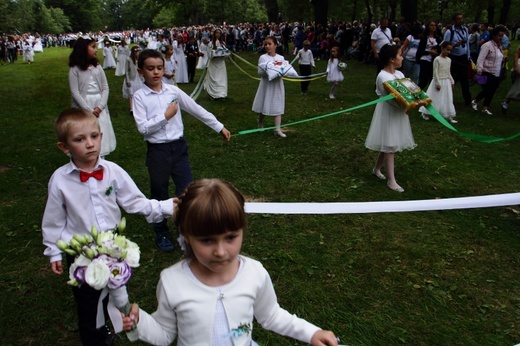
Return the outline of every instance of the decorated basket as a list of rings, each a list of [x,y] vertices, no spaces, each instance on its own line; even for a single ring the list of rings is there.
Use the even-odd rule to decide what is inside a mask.
[[[427,94],[408,78],[402,78],[404,79],[399,79],[388,81],[383,84],[386,91],[394,96],[399,105],[407,110],[412,110],[410,109],[416,108],[421,105],[425,105],[430,104],[432,100],[431,100]],[[421,101],[421,104],[418,103]]]
[[[213,51],[213,57],[227,57],[231,55],[231,52],[226,48],[223,47],[219,47]]]

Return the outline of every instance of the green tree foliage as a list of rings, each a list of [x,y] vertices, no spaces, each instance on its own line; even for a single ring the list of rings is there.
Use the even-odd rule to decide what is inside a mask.
[[[80,31],[87,32],[103,30],[106,24],[102,22],[103,17],[102,4],[101,0],[46,0],[45,6],[57,8],[61,8],[68,17],[70,21],[72,31],[76,32]]]
[[[122,15],[123,23],[122,25],[124,29],[139,29],[154,28],[153,20],[161,11],[164,5],[159,2],[147,0],[127,0],[122,7]],[[173,18],[170,19],[173,23]]]
[[[360,20],[364,22],[376,22],[383,16],[387,16],[393,21],[397,21],[403,16],[409,23],[415,20],[426,21],[431,19],[445,23],[451,22],[451,15],[457,10],[464,14],[466,23],[477,22],[488,22],[492,24],[511,24],[520,19],[520,1],[504,0],[486,0],[474,2],[463,0],[447,0],[448,7],[441,12],[437,1],[425,0],[314,0],[310,1],[292,0],[0,0],[0,31],[8,33],[38,32],[42,33],[110,31],[196,25],[210,23],[219,24],[226,23],[281,21],[315,22],[324,24],[327,20],[342,21]]]
[[[125,1],[121,0],[107,0],[102,3],[102,7],[104,16],[103,21],[107,31],[117,31],[127,29],[124,25],[123,10]]]
[[[153,27],[185,26],[212,23],[214,24],[248,22],[265,22],[267,18],[265,7],[262,0],[177,0],[172,2],[162,3],[162,7],[153,18]]]
[[[12,2],[10,7],[14,9],[14,18],[11,18],[11,20],[15,18],[18,19],[13,23],[16,32],[25,32],[34,27],[37,21],[36,15],[39,10],[41,3],[37,1],[33,0],[21,0],[17,2]],[[12,5],[16,4],[16,6]]]
[[[57,34],[65,32],[69,32],[71,28],[70,22],[68,18],[64,13],[62,9],[48,8],[43,4],[39,2],[36,6],[38,10],[35,14],[36,22],[34,29],[36,32],[53,34]]]

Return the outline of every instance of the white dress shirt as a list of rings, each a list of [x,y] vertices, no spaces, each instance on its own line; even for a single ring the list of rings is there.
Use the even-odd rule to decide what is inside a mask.
[[[298,51],[299,60],[299,64],[302,65],[310,65],[314,67],[315,67],[315,64],[312,52],[310,49],[304,50],[306,49],[302,49]]]
[[[123,208],[127,213],[145,215],[148,222],[153,223],[159,222],[173,215],[173,199],[161,201],[147,199],[138,188],[127,172],[115,163],[99,158],[95,170],[103,168],[103,180],[98,180],[91,178],[84,182],[80,181],[79,170],[72,161],[57,169],[51,177],[48,186],[48,198],[42,221],[43,244],[47,247],[43,254],[50,257],[51,263],[62,259],[62,255],[56,244],[59,239],[68,242],[76,233],[81,235],[90,233],[91,227],[96,226],[100,232],[112,229],[120,223],[121,217],[121,211],[119,207]]]
[[[145,85],[138,91],[134,95],[133,113],[138,130],[143,136],[145,140],[151,143],[167,143],[183,137],[183,131],[184,127],[182,119],[181,110],[186,111],[217,132],[220,132],[225,126],[217,120],[215,116],[196,103],[190,96],[176,86],[162,83],[162,89],[158,92],[154,91]],[[179,107],[176,115],[169,120],[166,120],[164,113],[171,102],[177,100]]]

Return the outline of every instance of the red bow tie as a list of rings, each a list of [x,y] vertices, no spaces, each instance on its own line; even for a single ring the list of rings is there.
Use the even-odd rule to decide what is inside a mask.
[[[88,172],[80,171],[80,180],[81,182],[85,182],[91,177],[93,177],[98,180],[102,180],[103,178],[103,168],[99,169],[89,173]]]

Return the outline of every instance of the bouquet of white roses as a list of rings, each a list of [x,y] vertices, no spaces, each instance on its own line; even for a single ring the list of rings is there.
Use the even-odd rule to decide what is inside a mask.
[[[140,253],[139,246],[121,234],[126,227],[126,219],[123,217],[119,225],[112,230],[108,230],[100,233],[94,225],[91,230],[91,234],[80,235],[76,234],[68,243],[62,240],[57,241],[58,248],[70,255],[75,257],[75,261],[70,267],[68,285],[79,286],[86,284],[97,290],[108,290],[111,300],[120,311],[128,315],[130,311],[130,306],[126,286],[132,274],[132,269],[139,266]],[[137,340],[137,330],[126,333],[131,341]]]

